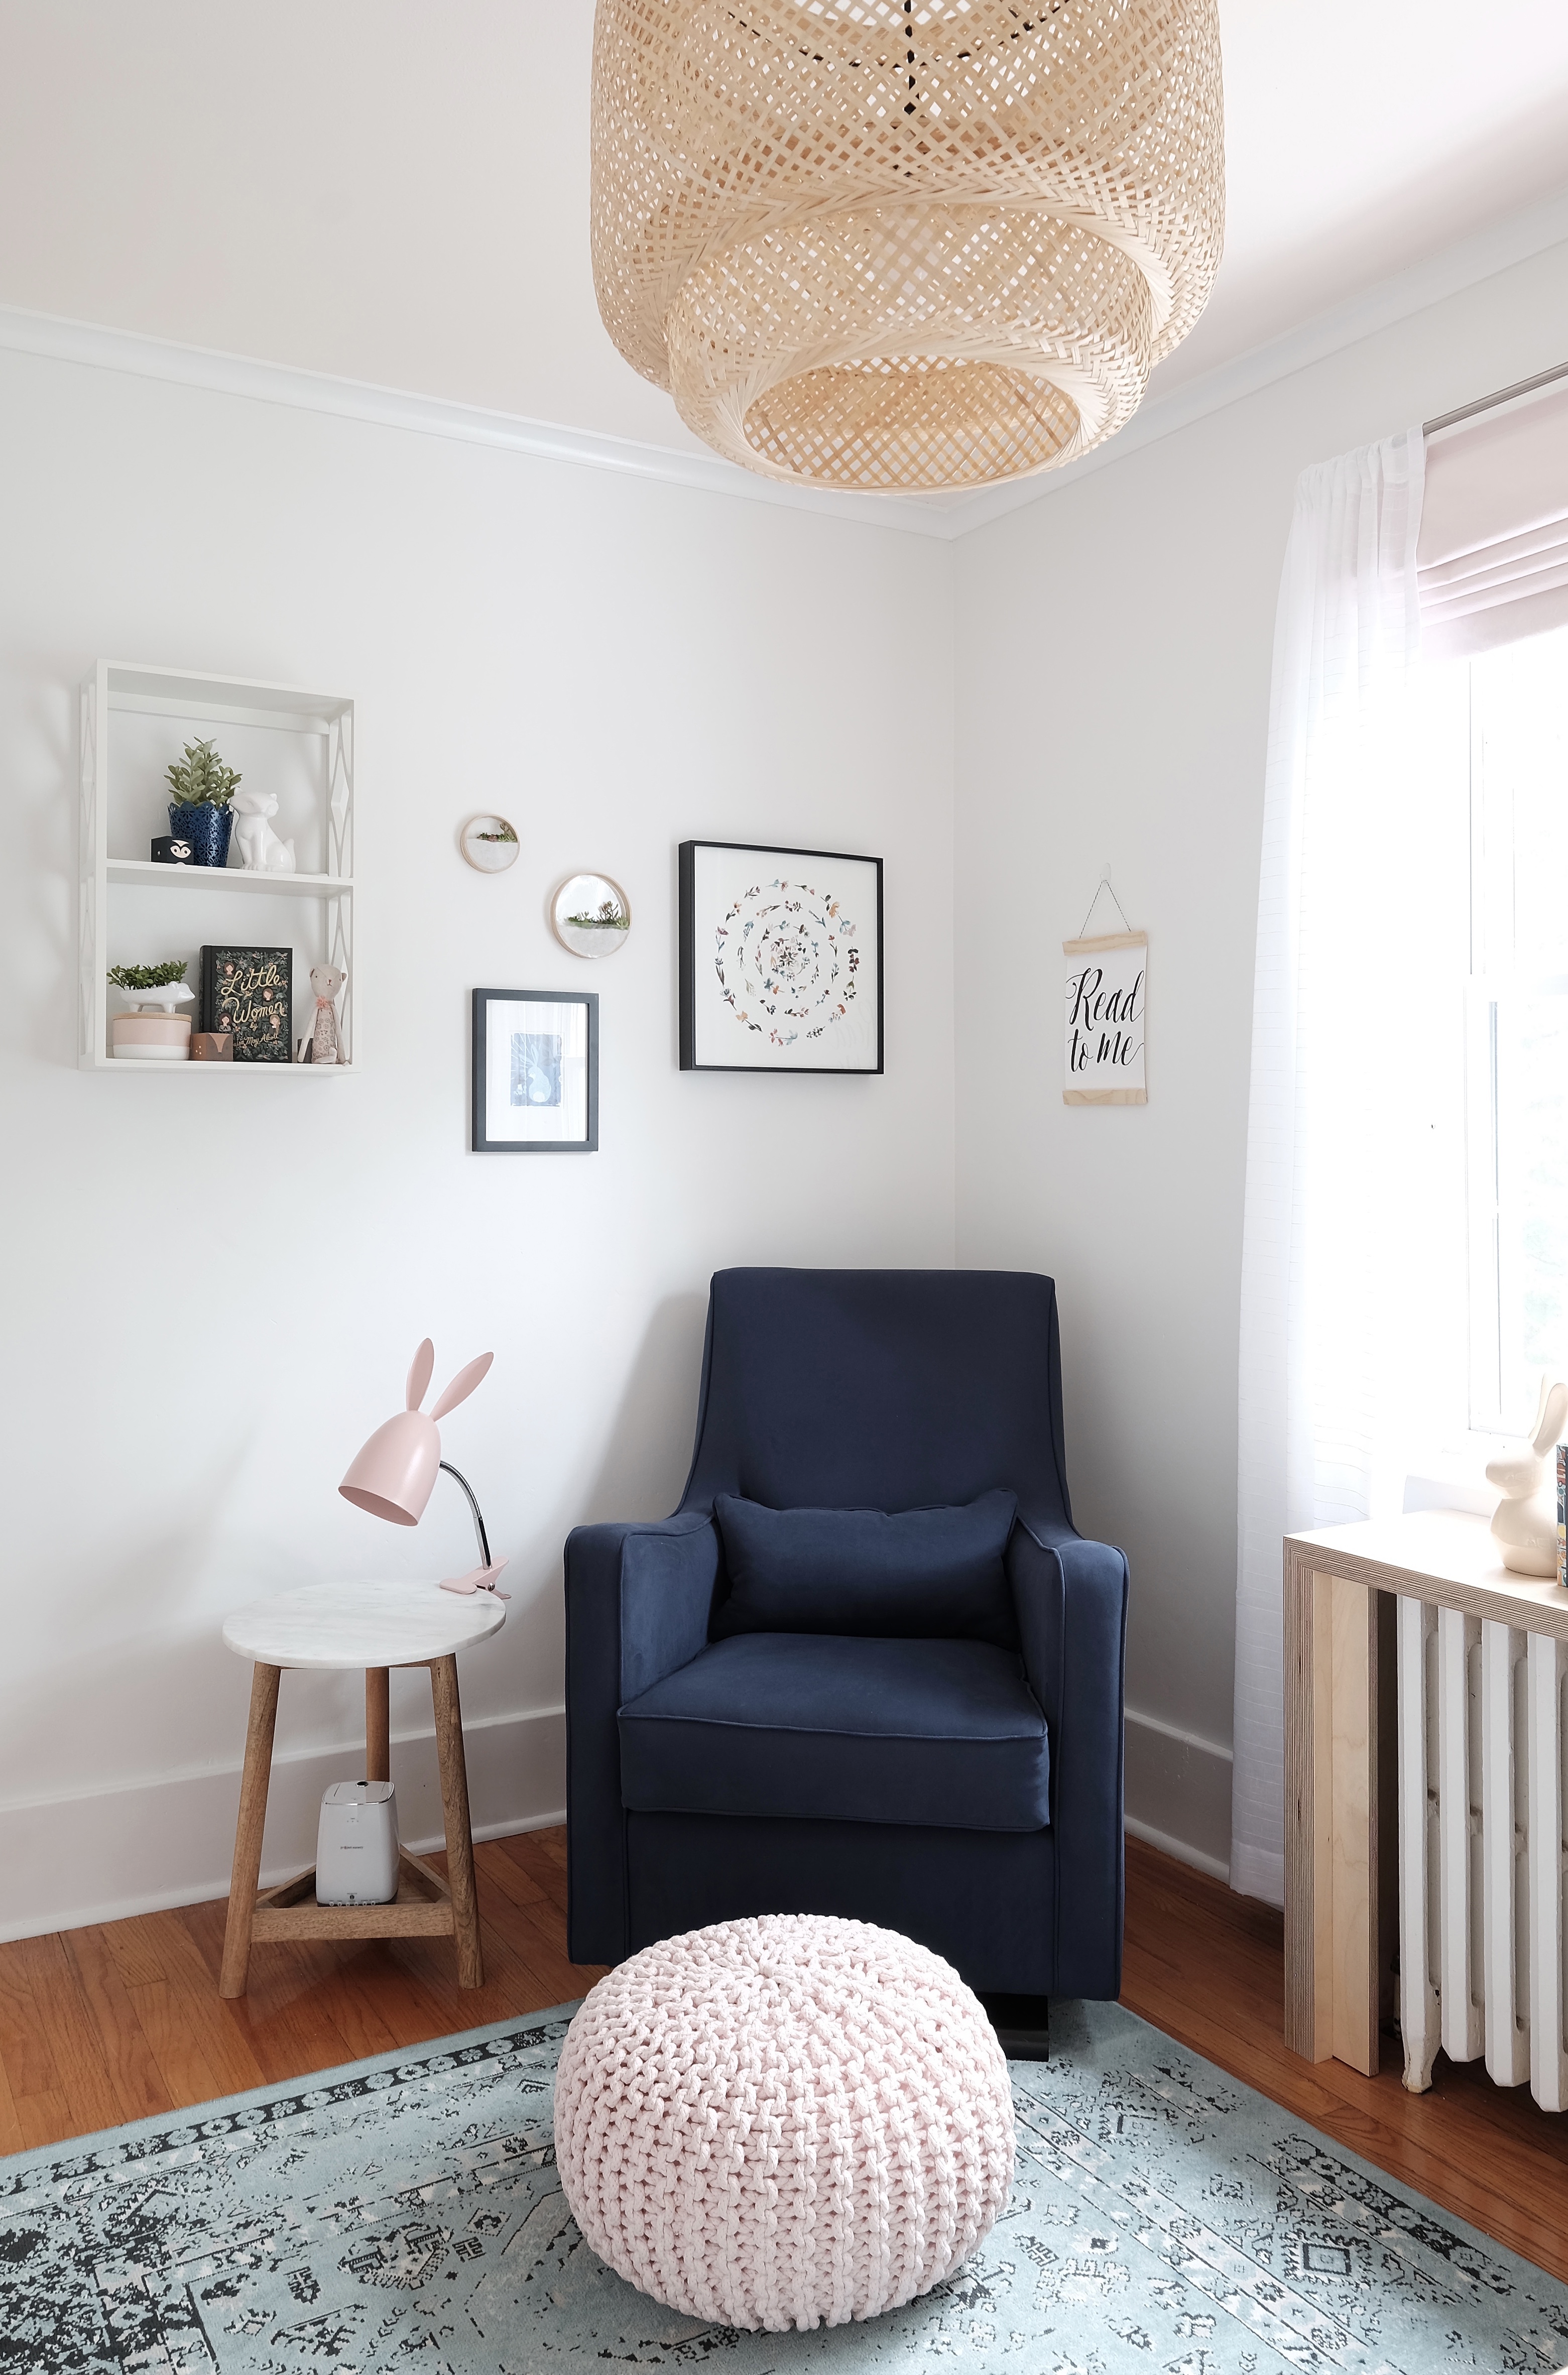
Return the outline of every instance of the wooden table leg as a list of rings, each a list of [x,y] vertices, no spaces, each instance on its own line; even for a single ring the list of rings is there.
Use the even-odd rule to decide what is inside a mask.
[[[1379,1724],[1379,1595],[1365,1586],[1313,1570],[1308,1554],[1288,1544],[1285,1575],[1286,1691],[1286,2040],[1292,2050],[1315,2062],[1336,2056],[1369,2075],[1379,2066],[1380,1920],[1378,1829]]]
[[[448,1881],[452,1898],[459,1987],[466,1990],[483,1986],[483,1970],[472,1847],[469,1807],[455,1656],[432,1660],[430,1666],[437,1750],[442,1793]]]
[[[366,1719],[366,1780],[372,1782],[390,1781],[389,1740],[389,1671],[385,1668],[365,1670]]]
[[[246,1990],[253,1918],[258,1884],[270,1775],[280,1672],[277,1666],[257,1663],[254,1668],[219,1986],[221,1998],[242,1997]]]

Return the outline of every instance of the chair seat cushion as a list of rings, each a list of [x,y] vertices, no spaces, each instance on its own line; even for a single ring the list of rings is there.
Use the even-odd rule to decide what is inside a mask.
[[[869,1508],[772,1507],[736,1495],[717,1495],[713,1510],[724,1545],[728,1593],[714,1613],[714,1638],[748,1632],[979,1639],[1010,1650],[1019,1647],[1012,1600],[1003,1560],[1018,1506],[1013,1492],[996,1488],[961,1506],[887,1512]]]
[[[1048,1747],[1044,1719],[1015,1654],[981,1642],[752,1633],[715,1642],[619,1711],[623,1803],[631,1811],[808,1818],[1003,1831],[1038,1831],[1048,1823]]]

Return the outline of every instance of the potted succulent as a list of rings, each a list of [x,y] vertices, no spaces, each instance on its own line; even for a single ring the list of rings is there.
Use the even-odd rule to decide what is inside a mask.
[[[184,979],[187,961],[169,961],[148,965],[118,965],[108,969],[108,981],[131,1001],[131,1010],[114,1016],[111,1025],[111,1053],[114,1058],[142,1060],[182,1060],[190,1058],[191,1016],[175,1011],[180,1004],[191,1001],[195,994]]]
[[[230,804],[242,774],[225,765],[209,739],[185,744],[183,760],[170,763],[166,778],[172,796],[168,807],[171,833],[190,844],[195,864],[222,868],[227,862],[234,816]]]

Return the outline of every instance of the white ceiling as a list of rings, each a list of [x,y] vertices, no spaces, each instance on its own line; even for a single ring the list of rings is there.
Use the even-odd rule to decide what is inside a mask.
[[[586,233],[591,0],[0,0],[0,302],[680,449],[698,451],[666,398],[621,361],[596,319]],[[1164,394],[1568,183],[1568,0],[1360,0],[1353,8],[1286,8],[1277,0],[1222,0],[1230,217],[1226,258],[1207,315],[1152,384]]]

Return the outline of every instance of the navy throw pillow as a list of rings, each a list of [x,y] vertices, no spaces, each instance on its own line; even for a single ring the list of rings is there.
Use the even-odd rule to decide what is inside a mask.
[[[713,1637],[763,1631],[890,1637],[979,1639],[1010,1649],[1018,1648],[1011,1595],[1002,1561],[1016,1513],[1016,1495],[998,1488],[962,1507],[922,1508],[889,1515],[876,1510],[774,1509],[733,1495],[717,1495],[713,1507],[724,1546],[730,1591],[712,1622]]]

